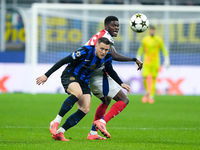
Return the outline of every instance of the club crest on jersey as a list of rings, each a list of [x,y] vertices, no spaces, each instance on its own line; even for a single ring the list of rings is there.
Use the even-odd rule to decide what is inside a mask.
[[[72,53],[72,58],[75,59],[77,58],[75,57],[80,57],[81,56],[81,52],[79,51],[75,52]]]
[[[77,51],[76,54],[77,57],[80,57],[81,56],[81,52],[79,51]]]
[[[74,81],[75,79],[75,77],[70,77],[70,81]]]

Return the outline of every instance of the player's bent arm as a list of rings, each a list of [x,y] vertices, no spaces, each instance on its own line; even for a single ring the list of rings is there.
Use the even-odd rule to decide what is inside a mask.
[[[118,75],[113,68],[112,65],[105,65],[106,72],[110,75],[111,78],[115,81],[121,86],[122,82],[123,83],[121,79],[120,79]]]
[[[135,58],[127,57],[118,53],[117,52],[114,46],[112,44],[111,47],[109,51],[111,53],[112,57],[113,60],[118,61],[135,61],[138,59]]]
[[[165,46],[164,42],[160,37],[160,49],[162,50],[164,57],[167,57],[169,54],[167,48]]]
[[[118,61],[135,61],[138,66],[138,69],[136,70],[141,70],[143,66],[143,63],[139,60],[136,58],[127,57],[122,55],[118,53],[117,52],[114,47],[115,46],[111,46],[110,50],[108,51],[111,53],[112,57],[113,60]]]
[[[164,59],[164,63],[162,64],[166,67],[169,67],[170,64],[169,53],[167,49],[164,44],[164,41],[161,39],[160,43],[161,49],[163,53]]]
[[[112,78],[123,88],[127,90],[127,93],[130,93],[130,87],[126,84],[122,82],[118,75],[113,68],[111,64],[110,67],[105,67],[106,70],[110,76]]]

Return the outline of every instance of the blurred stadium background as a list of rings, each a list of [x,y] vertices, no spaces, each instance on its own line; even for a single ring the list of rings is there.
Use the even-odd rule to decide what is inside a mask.
[[[124,149],[129,150],[135,149],[156,150],[170,149],[171,150],[195,150],[200,149],[200,119],[199,121],[200,112],[199,106],[200,88],[199,80],[200,72],[200,0],[90,0],[0,0],[0,116],[1,120],[0,127],[0,149],[8,150],[13,149],[48,149],[48,150],[57,148],[75,150],[79,149],[84,150],[102,149],[106,150],[111,149],[120,150]],[[150,105],[141,103],[142,94],[144,91],[141,73],[133,63],[122,63],[114,62],[114,67],[122,79],[132,87],[132,95],[128,95],[130,102],[127,108],[117,117],[113,118],[111,122],[107,124],[108,131],[112,134],[112,138],[105,141],[91,141],[85,140],[90,129],[94,116],[95,111],[100,102],[96,97],[92,97],[90,113],[75,127],[65,133],[65,137],[70,139],[70,142],[53,141],[49,132],[49,123],[56,114],[66,96],[63,91],[60,81],[60,75],[63,69],[60,69],[52,75],[44,85],[40,86],[35,86],[35,79],[47,71],[52,64],[76,49],[86,42],[90,37],[98,31],[103,28],[103,21],[106,16],[111,15],[115,15],[119,17],[120,25],[120,31],[118,36],[115,40],[116,49],[121,53],[128,56],[135,57],[138,48],[142,37],[146,35],[148,31],[138,35],[129,29],[129,19],[135,12],[142,12],[147,16],[151,24],[156,25],[158,35],[162,36],[169,51],[171,64],[169,68],[161,68],[157,80],[157,87],[156,104]],[[48,93],[46,94],[28,94],[30,93]],[[76,111],[76,106],[70,112]],[[65,119],[61,120],[64,124]]]
[[[59,78],[62,69],[53,75],[47,84],[43,86],[36,87],[34,82],[36,77],[42,74],[54,63],[71,52],[75,50],[85,43],[94,34],[103,28],[103,19],[109,15],[115,15],[119,17],[120,23],[120,32],[117,38],[115,38],[115,45],[118,51],[123,54],[131,57],[135,57],[138,48],[142,37],[148,33],[148,31],[141,34],[135,33],[128,27],[130,17],[135,13],[140,12],[146,14],[151,24],[155,25],[157,29],[157,34],[161,35],[165,41],[166,46],[170,53],[170,58],[171,66],[168,68],[161,68],[157,82],[157,94],[188,95],[200,95],[200,85],[198,84],[200,72],[200,20],[199,16],[200,10],[200,0],[163,0],[159,1],[147,0],[1,0],[0,23],[0,92],[10,93],[15,92],[24,92],[33,93],[37,92],[44,93],[48,93],[63,92]],[[131,85],[133,94],[140,94],[144,92],[142,83],[141,72],[136,72],[136,66],[131,63],[124,63],[114,62],[114,66],[117,71],[123,80]],[[41,3],[35,5],[32,3]],[[54,82],[56,79],[58,82]]]

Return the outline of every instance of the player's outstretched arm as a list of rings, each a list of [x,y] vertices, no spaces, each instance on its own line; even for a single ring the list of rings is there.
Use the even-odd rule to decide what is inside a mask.
[[[113,60],[118,61],[135,61],[138,67],[137,71],[138,70],[141,70],[143,66],[143,63],[141,62],[136,58],[127,57],[118,53],[117,52],[115,48],[113,47],[115,46],[111,46],[110,50],[108,51],[111,53],[112,57]]]
[[[109,51],[111,53],[112,57],[113,60],[118,61],[135,61],[136,59],[135,58],[127,57],[118,53],[117,52],[114,46],[112,45]]]
[[[46,75],[43,75],[41,76],[36,79],[36,84],[41,85],[39,84],[44,84],[47,80],[48,79]]]
[[[47,80],[50,75],[57,70],[62,66],[65,64],[66,64],[71,61],[72,61],[72,59],[71,55],[68,56],[62,59],[53,65],[45,74],[41,76],[36,79],[36,84],[41,85],[39,84],[44,84]]]

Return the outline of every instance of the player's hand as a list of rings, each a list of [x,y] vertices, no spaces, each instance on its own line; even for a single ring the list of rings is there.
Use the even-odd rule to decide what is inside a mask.
[[[48,77],[47,79],[46,75],[43,75],[41,76],[36,79],[36,84],[41,85],[39,84],[43,84],[47,81]]]
[[[165,57],[164,64],[163,62],[164,67],[168,68],[170,66],[170,62],[169,57]]]
[[[121,86],[122,88],[126,89],[128,94],[129,94],[131,90],[130,86],[124,83],[122,83]]]
[[[136,70],[141,70],[143,67],[143,63],[139,60],[137,58],[136,63],[138,65],[138,69]]]

